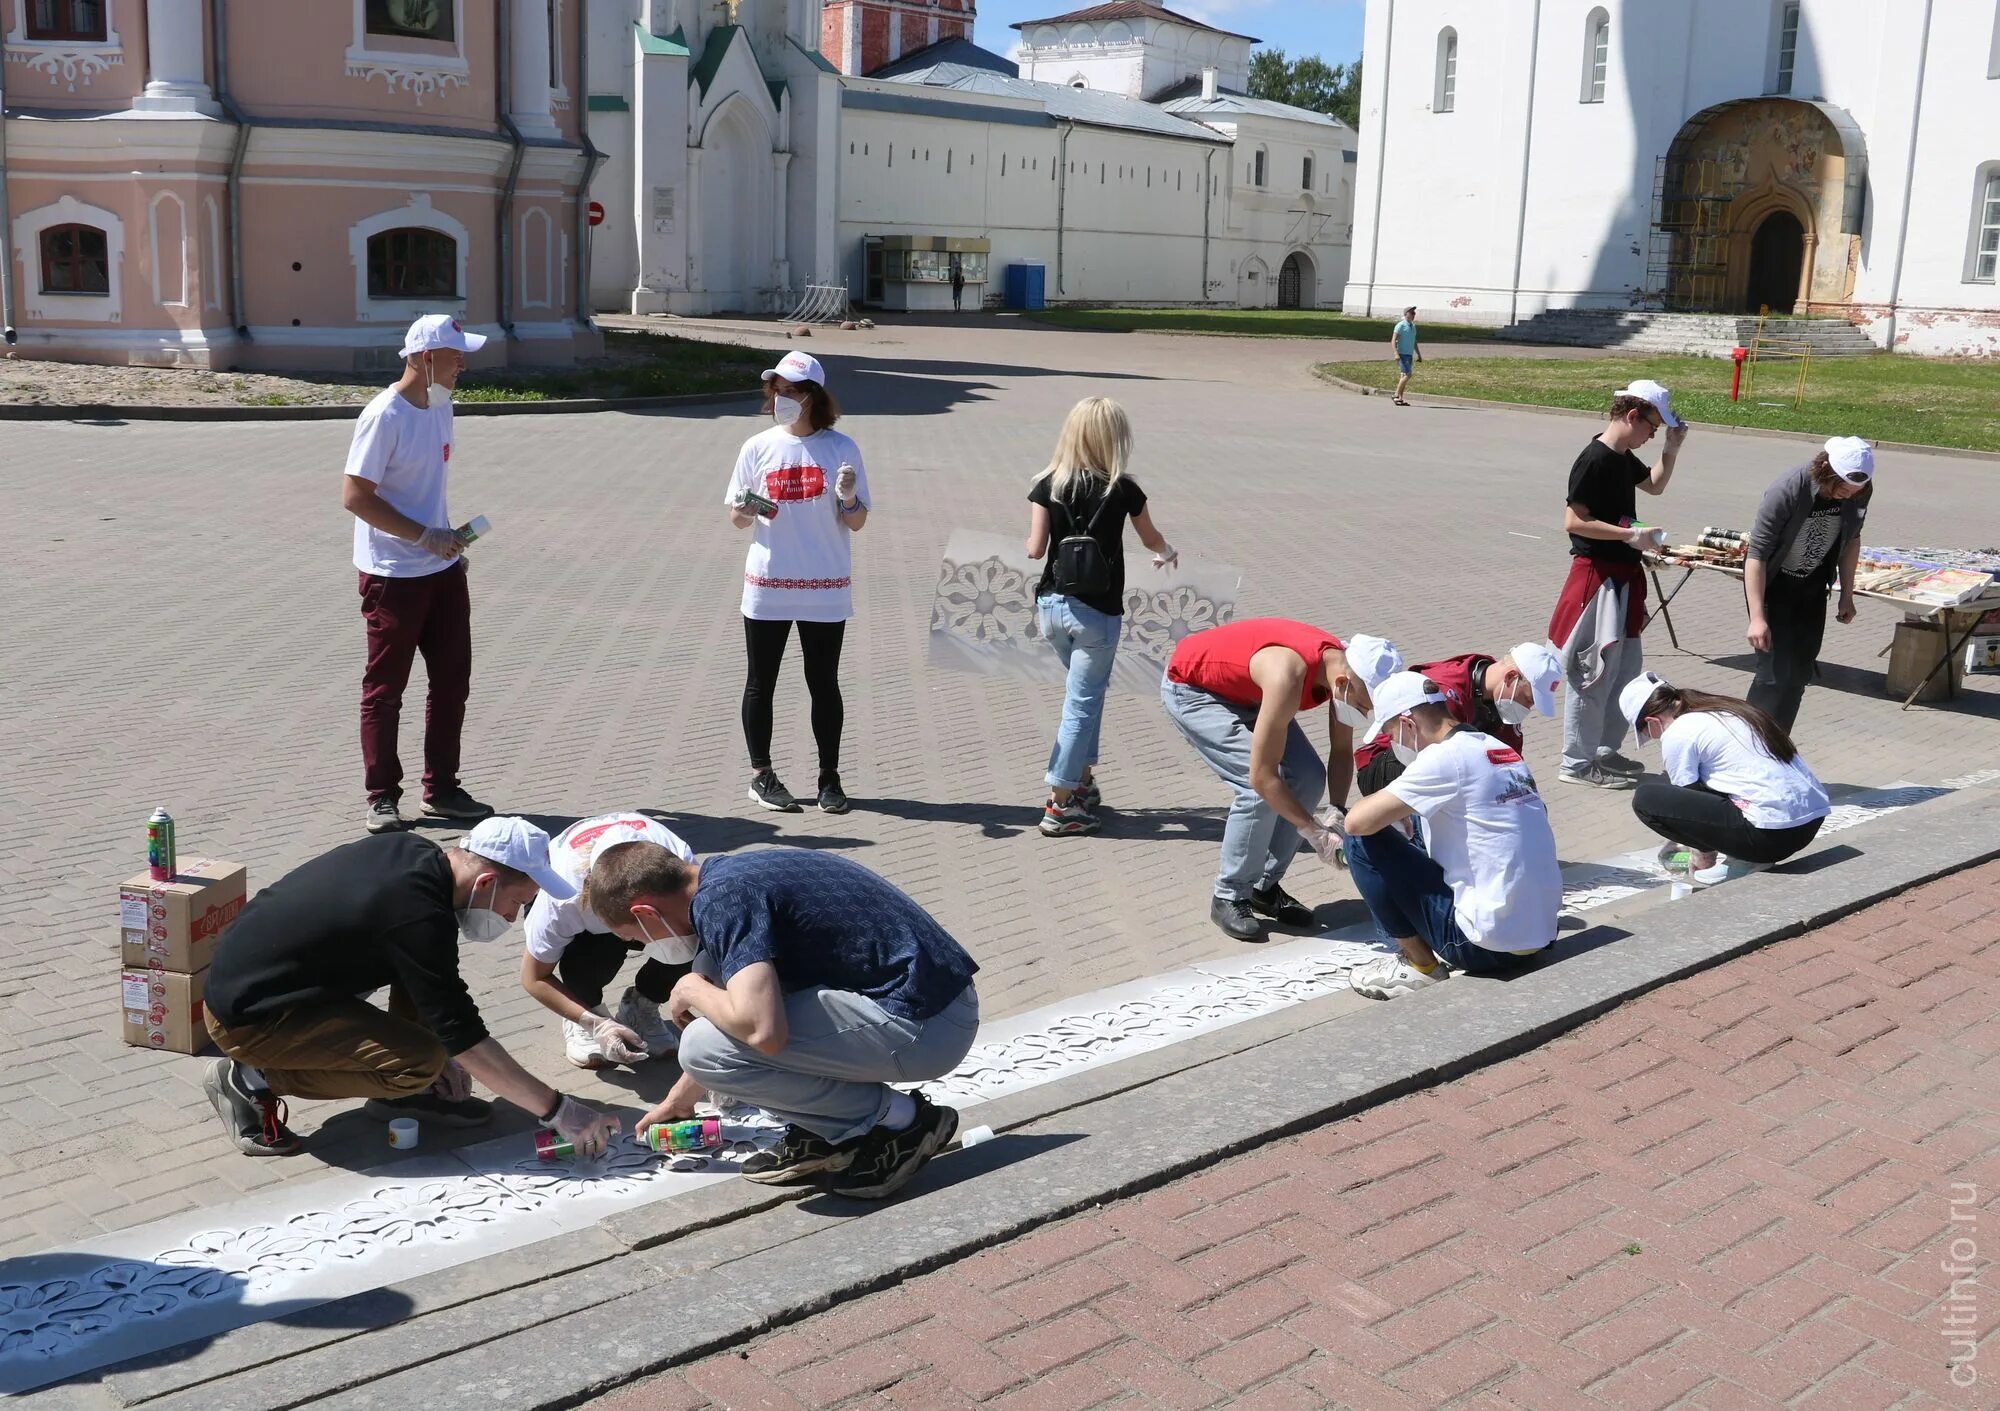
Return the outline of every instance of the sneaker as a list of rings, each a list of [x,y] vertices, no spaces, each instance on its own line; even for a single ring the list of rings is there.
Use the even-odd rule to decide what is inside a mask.
[[[1656,854],[1656,865],[1670,877],[1684,877],[1692,871],[1690,850],[1684,845],[1669,841],[1662,845]]]
[[[399,1118],[409,1117],[450,1127],[469,1128],[487,1125],[493,1118],[492,1102],[474,1097],[452,1099],[433,1089],[415,1095],[396,1099],[371,1099],[363,1104],[363,1114],[375,1120],[386,1122]]]
[[[842,788],[837,774],[822,775],[818,790],[817,805],[820,811],[827,814],[843,814],[849,810],[850,802]]]
[[[1056,837],[1085,835],[1097,831],[1101,826],[1100,820],[1078,802],[1075,794],[1067,804],[1059,804],[1052,798],[1047,801],[1038,828],[1045,836]]]
[[[1211,921],[1235,939],[1247,941],[1258,939],[1262,933],[1262,926],[1253,913],[1251,901],[1244,899],[1233,899],[1217,896],[1212,899],[1210,915]]]
[[[821,1176],[845,1171],[853,1161],[859,1142],[849,1142],[837,1146],[801,1127],[788,1125],[783,1141],[775,1148],[759,1150],[747,1158],[739,1168],[745,1179],[761,1184],[783,1186],[810,1183]]]
[[[300,1149],[300,1141],[285,1125],[287,1114],[284,1102],[266,1089],[253,1088],[245,1081],[242,1064],[224,1057],[210,1064],[202,1079],[203,1090],[238,1150],[250,1155],[269,1156],[293,1154]]]
[[[1766,865],[1723,857],[1713,865],[1704,869],[1690,870],[1686,880],[1701,888],[1750,875],[1767,869]]]
[[[475,799],[460,786],[426,797],[422,810],[427,816],[443,819],[477,821],[491,816],[494,812],[492,807]]]
[[[1577,770],[1564,768],[1559,770],[1558,777],[1561,782],[1586,785],[1611,790],[1631,789],[1636,787],[1637,779],[1633,776],[1616,773],[1593,762]]]
[[[1073,800],[1092,813],[1098,812],[1102,804],[1102,795],[1096,780],[1092,778],[1079,785],[1073,792]]]
[[[879,1126],[863,1138],[845,1171],[829,1183],[833,1193],[859,1199],[883,1199],[901,1189],[930,1158],[950,1142],[958,1129],[958,1114],[954,1108],[933,1104],[920,1094],[914,1094],[917,1113],[910,1126],[899,1131]]]
[[[612,1060],[604,1053],[593,1030],[578,1022],[565,1019],[562,1024],[565,1056],[572,1065],[587,1070],[599,1070],[613,1066]]]
[[[1448,977],[1448,971],[1442,963],[1430,974],[1419,971],[1401,956],[1386,957],[1357,966],[1350,974],[1350,987],[1356,994],[1373,999],[1393,999],[1442,982]]]
[[[1599,755],[1594,762],[1600,768],[1615,774],[1637,777],[1642,776],[1648,772],[1648,766],[1642,762],[1620,755],[1614,751]]]
[[[404,830],[410,826],[400,813],[398,800],[392,796],[382,796],[370,800],[367,807],[366,828],[368,833],[375,834]]]
[[[756,773],[749,786],[748,797],[765,809],[781,812],[800,812],[801,808],[794,797],[783,785],[773,770],[767,767]]]
[[[676,1052],[678,1047],[678,1030],[661,1012],[660,1004],[639,993],[635,988],[627,987],[613,1017],[615,1021],[636,1033],[651,1059]]]
[[[1268,888],[1254,888],[1249,899],[1252,911],[1289,926],[1309,926],[1315,924],[1316,919],[1314,911],[1275,884]]]

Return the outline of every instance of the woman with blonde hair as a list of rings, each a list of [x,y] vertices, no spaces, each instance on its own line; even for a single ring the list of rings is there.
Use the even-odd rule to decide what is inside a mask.
[[[1051,790],[1039,828],[1047,836],[1073,836],[1098,830],[1101,798],[1094,776],[1105,696],[1122,623],[1124,587],[1123,533],[1128,518],[1159,569],[1177,564],[1178,554],[1153,524],[1144,490],[1126,474],[1133,439],[1125,410],[1109,398],[1091,397],[1079,402],[1067,416],[1050,464],[1036,477],[1028,494],[1032,514],[1026,549],[1030,558],[1047,560],[1036,590],[1041,629],[1068,671],[1064,707],[1045,779]]]

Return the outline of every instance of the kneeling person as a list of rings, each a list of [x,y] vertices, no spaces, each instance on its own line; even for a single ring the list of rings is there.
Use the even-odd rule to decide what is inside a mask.
[[[1519,751],[1524,745],[1522,730],[1532,710],[1552,719],[1555,714],[1555,693],[1561,685],[1561,667],[1554,651],[1543,644],[1523,643],[1499,658],[1473,653],[1408,667],[1437,686],[1446,699],[1446,708],[1452,719]],[[1373,795],[1400,775],[1403,769],[1385,736],[1377,734],[1355,751],[1356,784],[1362,796]]]
[[[583,904],[620,937],[647,943],[692,937],[699,946],[695,971],[678,982],[669,1001],[670,1017],[683,1028],[678,1052],[684,1077],[639,1126],[686,1118],[705,1090],[721,1091],[770,1111],[789,1125],[780,1148],[751,1157],[742,1168],[748,1179],[778,1186],[822,1179],[839,1194],[872,1199],[892,1194],[957,1133],[957,1112],[887,1084],[923,1082],[952,1072],[971,1047],[977,1028],[976,963],[928,913],[882,877],[846,859],[804,850],[761,850],[690,863],[652,842],[631,842],[599,850],[586,880]]]
[[[460,973],[458,942],[497,940],[541,890],[569,896],[572,886],[550,868],[547,834],[518,818],[486,819],[449,851],[411,833],[379,833],[332,850],[261,890],[226,932],[213,959],[206,988],[206,1027],[225,1057],[210,1065],[203,1087],[238,1149],[253,1155],[288,1155],[300,1146],[285,1124],[283,1097],[369,1099],[363,1111],[380,1120],[411,1117],[460,1127],[490,1121],[491,1105],[470,1095],[472,1076],[569,1139],[583,1156],[600,1154],[619,1121],[564,1095],[527,1073],[489,1034]],[[387,1013],[362,998],[385,986],[390,990]]]
[[[679,1033],[660,1013],[676,982],[687,973],[694,953],[692,942],[631,943],[616,936],[573,895],[563,900],[544,890],[529,909],[524,925],[526,945],[519,979],[525,991],[563,1020],[565,1056],[572,1065],[589,1070],[642,1061],[674,1052]],[[688,862],[694,858],[688,845],[660,823],[634,811],[602,815],[575,823],[550,843],[551,864],[567,880],[580,889],[595,852],[625,842],[650,840]],[[645,957],[613,1015],[604,1010],[605,989],[631,954],[643,951]]]
[[[1400,777],[1354,806],[1345,820],[1350,873],[1384,939],[1396,944],[1402,954],[1356,968],[1351,981],[1356,994],[1391,999],[1445,979],[1446,963],[1472,974],[1506,974],[1555,940],[1563,887],[1552,830],[1532,775],[1515,748],[1452,720],[1444,692],[1415,672],[1390,677],[1376,692],[1377,732],[1387,736],[1404,769]],[[1414,814],[1423,817],[1429,837],[1428,855],[1391,825]]]

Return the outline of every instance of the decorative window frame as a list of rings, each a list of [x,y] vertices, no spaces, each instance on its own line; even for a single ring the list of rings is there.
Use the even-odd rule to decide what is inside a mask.
[[[22,213],[13,222],[13,239],[26,275],[17,285],[27,318],[38,321],[122,323],[123,267],[126,240],[125,221],[114,211],[86,204],[69,194],[53,202]],[[39,264],[42,233],[51,227],[75,223],[95,227],[105,231],[109,292],[52,292],[43,290]]]
[[[408,92],[421,108],[426,96],[439,93],[446,86],[464,87],[469,83],[470,69],[466,54],[465,0],[454,0],[454,37],[448,54],[442,41],[398,40],[390,36],[370,35],[366,28],[366,0],[352,0],[353,40],[345,55],[345,76],[367,82],[381,77],[392,95],[400,88]],[[401,44],[422,47],[382,47]]]
[[[1459,53],[1458,34],[1454,27],[1446,26],[1437,35],[1433,95],[1431,109],[1434,114],[1454,113],[1456,104]]]
[[[2000,159],[1981,164],[1976,170],[1962,283],[1990,285],[2000,284],[2000,267],[1992,275],[1981,275],[1978,268],[1981,238],[1987,226],[1985,219],[1988,186],[2000,183]]]
[[[27,7],[31,0],[6,0],[8,24],[5,40],[5,63],[21,65],[31,72],[44,74],[52,86],[62,86],[70,93],[76,93],[79,82],[87,88],[96,75],[124,63],[124,48],[115,24],[117,6],[106,0],[106,38],[102,41],[54,40],[30,39],[27,33]],[[20,95],[9,93],[10,100]]]
[[[349,228],[348,244],[354,271],[356,322],[372,324],[406,324],[425,314],[450,313],[464,320],[467,313],[467,267],[471,241],[465,225],[434,206],[428,193],[418,192],[404,205],[379,212],[355,223]],[[420,227],[446,235],[455,240],[458,296],[449,300],[437,298],[409,299],[372,298],[368,292],[368,242],[374,235],[401,227]]]
[[[1599,6],[1592,9],[1585,17],[1581,84],[1579,102],[1583,104],[1604,104],[1608,90],[1611,25],[1609,13],[1605,7]]]
[[[160,308],[185,308],[190,306],[189,290],[192,282],[188,259],[190,211],[177,193],[163,190],[155,194],[148,204],[148,233],[153,303]],[[161,236],[161,208],[170,201],[178,212],[179,243],[163,246]],[[178,297],[168,298],[173,286],[162,276],[169,266],[163,259],[163,249],[173,263],[174,280],[179,286]]]
[[[1267,147],[1260,145],[1253,150],[1251,169],[1251,186],[1258,191],[1268,189],[1270,172],[1269,152]]]

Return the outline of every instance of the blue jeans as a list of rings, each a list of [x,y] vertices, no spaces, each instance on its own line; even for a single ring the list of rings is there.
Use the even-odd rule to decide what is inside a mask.
[[[1123,619],[1103,613],[1070,596],[1051,594],[1038,598],[1041,630],[1068,671],[1063,711],[1045,779],[1049,786],[1075,790],[1083,780],[1086,770],[1097,763],[1104,703]]]
[[[1252,890],[1277,886],[1301,847],[1300,834],[1253,789],[1250,780],[1250,750],[1257,709],[1228,702],[1202,690],[1162,678],[1162,700],[1169,716],[1212,769],[1233,788],[1235,796],[1226,822],[1215,895],[1230,900],[1247,900]],[[1319,803],[1326,786],[1325,766],[1295,720],[1289,725],[1279,771],[1282,782],[1309,812]]]
[[[1438,863],[1392,826],[1366,836],[1348,836],[1345,848],[1351,878],[1368,907],[1382,939],[1391,943],[1410,937],[1420,938],[1438,958],[1467,973],[1489,975],[1510,973],[1521,968],[1537,951],[1524,956],[1486,949],[1467,939],[1456,921],[1453,893]]]

